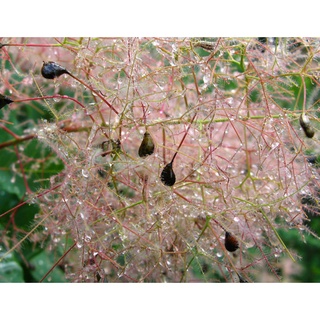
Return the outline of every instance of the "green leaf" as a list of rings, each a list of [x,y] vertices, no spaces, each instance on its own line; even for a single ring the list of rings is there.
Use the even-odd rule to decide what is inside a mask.
[[[59,258],[60,257],[56,257],[51,253],[53,252],[42,251],[37,255],[32,258],[29,262],[34,266],[34,270],[30,271],[34,279],[39,282],[47,272],[51,269],[54,264]],[[63,271],[57,266],[56,266],[48,276],[42,281],[45,282],[53,282],[55,283],[66,282],[65,275]]]
[[[9,254],[4,260],[0,262],[0,282],[5,283],[3,282],[14,283],[19,283],[24,282],[24,278],[23,269],[14,259],[12,254]],[[0,259],[4,254],[5,253],[0,253]],[[0,250],[4,248],[0,247]]]
[[[9,194],[13,194],[17,196],[20,200],[24,195],[26,190],[24,184],[22,177],[18,176],[15,177],[15,181],[11,183],[11,179],[12,179],[14,174],[10,171],[6,171],[2,170],[1,172],[0,170],[0,186],[1,190],[8,192]]]
[[[0,263],[0,282],[20,283],[25,281],[24,280],[23,275],[23,270],[22,268],[17,262],[13,261],[5,261]]]

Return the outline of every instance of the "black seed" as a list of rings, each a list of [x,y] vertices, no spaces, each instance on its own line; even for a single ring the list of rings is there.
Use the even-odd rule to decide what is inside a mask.
[[[96,276],[97,282],[100,282],[101,278],[100,274],[98,273],[100,272],[96,272]]]
[[[267,37],[258,37],[258,41],[263,44],[266,44],[267,42]]]
[[[0,96],[0,109],[4,107],[4,106],[13,102],[13,101],[5,96],[4,97],[1,93]]]
[[[107,173],[106,170],[105,170],[101,168],[100,167],[97,171],[97,172],[101,178],[106,178],[107,177]]]
[[[258,49],[262,52],[260,53],[264,53],[265,52],[265,48],[266,47],[262,46],[267,44],[267,38],[265,37],[258,37],[258,41],[263,45],[258,45]]]
[[[172,162],[169,162],[164,168],[161,173],[161,181],[162,181],[164,185],[168,186],[172,186],[175,184],[176,178],[174,172],[172,168]]]
[[[209,270],[209,265],[208,264],[204,262],[202,265],[202,271],[203,273],[207,273]]]
[[[299,122],[305,134],[308,138],[312,138],[314,136],[315,132],[310,123],[310,121],[308,117],[304,114],[301,114],[299,120]]]
[[[239,248],[239,244],[236,238],[230,233],[226,231],[225,236],[225,247],[229,252],[233,252],[235,251]]]
[[[54,62],[50,61],[48,62],[43,62],[43,65],[41,69],[41,73],[44,78],[49,79],[54,79],[58,77],[63,74],[70,74],[65,68]]]
[[[143,158],[148,156],[149,155],[153,154],[154,150],[155,147],[151,136],[149,132],[145,132],[144,135],[144,137],[138,151],[139,157]]]
[[[243,277],[238,274],[239,282],[242,283],[248,283],[248,281],[243,278]]]

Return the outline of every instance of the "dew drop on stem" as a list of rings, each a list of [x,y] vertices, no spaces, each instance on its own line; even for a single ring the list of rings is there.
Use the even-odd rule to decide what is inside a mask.
[[[83,169],[82,170],[82,176],[86,178],[90,177],[89,176],[89,172],[87,170]]]

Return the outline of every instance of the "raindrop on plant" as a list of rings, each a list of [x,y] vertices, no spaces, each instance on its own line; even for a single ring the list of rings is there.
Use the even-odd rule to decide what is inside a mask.
[[[89,176],[89,172],[87,170],[83,169],[82,170],[82,176],[86,178],[90,177]]]
[[[56,97],[52,99],[55,100],[53,101],[57,103],[61,101],[61,97]]]
[[[144,137],[138,151],[139,157],[143,158],[148,156],[149,155],[153,154],[154,150],[155,147],[151,136],[149,132],[146,131],[144,134]]]
[[[220,252],[217,252],[216,255],[219,259],[220,258],[224,255]]]

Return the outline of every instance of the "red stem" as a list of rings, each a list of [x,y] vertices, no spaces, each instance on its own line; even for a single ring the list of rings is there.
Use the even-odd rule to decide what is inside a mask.
[[[118,116],[119,113],[101,94],[83,81],[75,76],[69,72],[68,73],[69,75],[77,81],[79,82],[86,87],[91,91],[94,93],[110,107]]]
[[[23,47],[61,47],[61,45],[59,44],[34,44],[36,43],[22,44],[15,43],[1,44],[0,42],[0,48],[5,47]]]
[[[191,126],[197,114],[198,113],[195,113],[185,133],[177,149],[177,150],[174,155],[171,161],[172,164],[181,146],[184,141]]]
[[[24,169],[20,158],[18,149],[16,145],[14,147],[17,157],[20,168],[23,178],[24,183],[27,191],[29,193],[27,194],[32,194],[32,192],[28,184]]]
[[[67,254],[76,246],[76,242],[74,242],[74,244],[59,258],[49,270],[42,278],[39,282],[41,283],[53,270]]]

